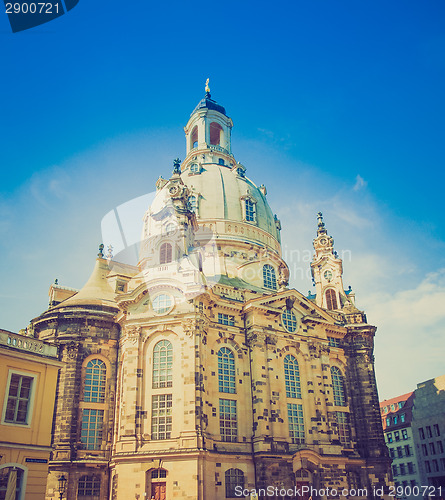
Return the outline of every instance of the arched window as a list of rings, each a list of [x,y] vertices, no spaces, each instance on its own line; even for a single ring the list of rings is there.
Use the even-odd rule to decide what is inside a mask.
[[[190,209],[192,212],[196,212],[197,206],[197,201],[196,196],[193,195],[189,197],[188,202],[189,200]]]
[[[0,499],[13,498],[19,500],[22,498],[22,492],[24,471],[17,463],[17,466],[11,466],[0,468]],[[15,494],[11,497],[7,497],[6,494],[8,490],[8,486],[10,491],[12,490]]]
[[[255,207],[255,203],[250,199],[245,199],[245,217],[246,221],[251,222],[255,222],[256,218]]]
[[[171,222],[167,224],[166,223],[165,230],[165,234],[167,235],[171,235],[175,233],[177,229],[177,225],[175,223],[171,223]]]
[[[326,297],[327,309],[330,310],[334,310],[338,308],[337,305],[337,299],[335,291],[332,289],[328,289],[326,292]]]
[[[77,500],[99,500],[100,494],[100,476],[89,476],[85,475],[80,477],[78,484]]]
[[[270,265],[266,263],[263,267],[263,278],[264,288],[275,290],[277,289],[277,285],[275,269]]]
[[[198,164],[194,163],[192,164],[191,164],[190,168],[190,172],[193,173],[200,173],[200,166]]]
[[[198,128],[199,127],[195,126],[192,131],[191,136],[191,149],[196,148],[198,145]]]
[[[105,403],[106,376],[106,365],[101,359],[93,359],[88,362],[86,369],[84,391],[84,402]]]
[[[296,331],[297,327],[297,320],[295,315],[291,309],[286,308],[286,310],[282,313],[281,317],[283,326],[287,331],[291,333]]]
[[[221,138],[223,131],[222,127],[217,123],[213,121],[210,125],[210,144],[213,145],[220,145],[221,141]]]
[[[337,367],[333,366],[331,368],[332,388],[333,386],[334,404],[337,406],[346,406],[346,398],[345,389],[344,378],[341,372]]]
[[[169,243],[163,243],[160,248],[160,264],[164,264],[172,262],[172,245]]]
[[[239,498],[240,496],[237,492],[240,488],[244,490],[244,474],[242,470],[238,469],[232,469],[228,469],[225,473],[225,484],[226,498]]]
[[[286,390],[286,397],[293,398],[301,398],[301,391],[299,369],[298,363],[296,358],[291,355],[287,355],[284,359],[285,386]]]
[[[153,350],[153,388],[159,388],[172,387],[172,374],[173,352],[173,348],[171,342],[167,340],[160,340],[155,346]]]
[[[235,361],[233,352],[229,349],[223,346],[218,352],[218,372],[219,392],[232,393],[236,393],[235,386]]]

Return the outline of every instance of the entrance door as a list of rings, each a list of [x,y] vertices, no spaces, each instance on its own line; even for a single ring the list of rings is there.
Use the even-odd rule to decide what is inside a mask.
[[[301,488],[304,486],[305,487],[304,492],[303,494],[298,497],[301,500],[309,500],[309,491],[308,491],[310,486],[308,482],[302,481],[296,481],[296,487],[297,491],[301,492]]]
[[[151,500],[166,500],[166,483],[164,482],[155,482],[157,483],[152,483],[151,492]]]

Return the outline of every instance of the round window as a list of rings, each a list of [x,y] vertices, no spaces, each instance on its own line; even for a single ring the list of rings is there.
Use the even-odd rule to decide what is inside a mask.
[[[172,309],[173,305],[173,299],[170,295],[164,294],[159,294],[153,299],[152,304],[154,312],[161,314],[165,313]]]
[[[283,325],[286,330],[291,333],[296,331],[297,327],[297,319],[295,315],[291,309],[286,309],[282,314],[281,316]]]

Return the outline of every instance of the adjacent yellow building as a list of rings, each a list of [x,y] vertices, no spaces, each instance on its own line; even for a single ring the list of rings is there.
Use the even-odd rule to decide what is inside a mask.
[[[57,347],[31,337],[0,330],[0,407],[1,411],[0,432],[0,499],[6,498],[16,489],[16,495],[8,498],[20,500],[42,500],[45,493],[51,447],[51,435],[58,371],[62,364],[58,359]]]

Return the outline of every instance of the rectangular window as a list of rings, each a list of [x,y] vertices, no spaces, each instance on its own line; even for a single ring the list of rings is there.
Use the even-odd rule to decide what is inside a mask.
[[[4,421],[8,423],[21,424],[27,425],[29,422],[29,414],[34,377],[26,376],[16,373],[12,373],[10,377],[8,395],[4,417]]]
[[[335,412],[337,425],[338,425],[339,439],[342,444],[346,445],[350,443],[350,431],[349,418],[349,414],[344,412]]]
[[[289,432],[293,444],[301,444],[305,442],[304,422],[303,413],[303,406],[299,404],[295,404],[287,403],[288,414]]]
[[[398,402],[398,408],[401,409],[404,405],[405,404],[402,400],[402,402]]]
[[[437,452],[435,452],[435,447],[433,442],[429,443],[430,454],[433,455]]]
[[[83,409],[81,428],[81,440],[84,449],[92,450],[96,450],[100,449],[102,441],[104,410],[88,409]]]
[[[404,440],[408,439],[408,434],[406,429],[402,429],[402,439]]]
[[[427,473],[430,473],[431,471],[431,467],[429,461],[425,461],[425,469]]]
[[[400,475],[405,475],[405,464],[402,463],[399,465],[400,469]]]
[[[422,449],[423,456],[428,456],[428,454],[427,445],[425,444],[423,444],[421,445]]]
[[[408,473],[410,474],[414,474],[415,472],[415,467],[413,463],[412,462],[408,462],[407,465],[408,469]]]
[[[172,394],[152,395],[152,409],[151,432],[151,439],[158,440],[170,439],[172,428]]]
[[[440,431],[439,426],[438,424],[434,424],[434,430],[435,434],[437,437],[440,436]]]
[[[392,465],[392,470],[394,478],[395,477],[398,475],[397,465]]]
[[[426,433],[428,438],[431,438],[432,437],[432,433],[431,428],[430,426],[426,426]]]
[[[400,415],[400,419],[401,423],[404,423],[406,420],[406,414],[404,413]]]
[[[389,426],[391,425],[391,419],[392,418],[388,417],[386,419],[386,425]]]
[[[229,315],[221,313],[218,313],[218,323],[221,324],[230,326],[234,326],[235,324],[235,320],[234,316]]]
[[[412,449],[410,445],[405,445],[405,456],[411,456],[412,454]]]
[[[421,440],[425,439],[425,436],[423,428],[419,428],[418,431],[419,429],[419,435],[420,439],[423,439]]]
[[[432,462],[432,466],[433,472],[438,472],[439,470],[438,461],[435,459],[433,459]]]
[[[441,458],[440,461],[442,471],[443,470],[445,470],[445,458]]]
[[[329,345],[330,347],[334,347],[336,348],[340,347],[340,339],[332,337],[328,337]]]
[[[394,434],[394,438],[397,443],[400,439],[400,435],[399,431],[395,431]]]
[[[387,435],[387,439],[388,443],[392,443],[393,441],[392,433],[388,433]]]
[[[228,442],[237,442],[237,405],[235,400],[219,399],[220,415],[220,428],[221,440]]]
[[[443,453],[444,451],[443,445],[441,441],[437,441],[437,447],[438,453]]]
[[[395,458],[395,449],[393,448],[389,448],[390,456],[391,458]]]
[[[403,456],[403,450],[401,446],[399,447],[397,447],[397,454],[398,458],[402,458]]]

